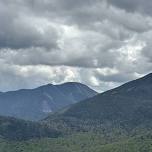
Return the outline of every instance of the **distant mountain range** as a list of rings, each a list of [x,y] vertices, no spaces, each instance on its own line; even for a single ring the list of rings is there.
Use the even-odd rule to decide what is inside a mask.
[[[16,91],[12,91],[3,93],[0,93],[0,115],[6,116],[10,116],[23,119],[30,120],[38,120],[42,119],[48,115],[48,113],[57,111],[58,110],[67,106],[78,102],[96,95],[98,93],[83,84],[72,82],[71,82],[59,85],[54,85],[50,84],[36,88],[37,89],[24,89]]]
[[[82,102],[77,103],[73,105],[67,109],[61,112],[59,112],[55,115],[51,115],[44,121],[48,121],[48,123],[56,122],[57,123],[56,127],[61,126],[63,123],[65,128],[73,128],[77,130],[86,130],[84,129],[90,130],[90,128],[99,129],[103,128],[109,129],[116,128],[130,130],[134,129],[138,127],[148,127],[152,128],[152,74],[149,74],[144,77],[127,83],[119,87],[100,94],[96,96],[86,100]]]

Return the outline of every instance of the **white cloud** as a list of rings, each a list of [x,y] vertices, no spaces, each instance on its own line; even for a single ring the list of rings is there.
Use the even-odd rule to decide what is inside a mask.
[[[152,55],[151,50],[152,44],[151,40],[152,34],[152,16],[151,12],[144,10],[152,5],[150,1],[143,4],[142,0],[138,4],[138,9],[133,1],[119,1],[111,0],[106,1],[76,0],[47,0],[43,1],[37,0],[13,0],[0,0],[0,28],[1,26],[0,35],[0,84],[1,82],[0,90],[9,90],[21,88],[29,88],[48,83],[60,83],[68,81],[76,81],[84,83],[98,90],[106,90],[138,77],[151,71],[152,67]],[[131,9],[128,7],[132,5]]]

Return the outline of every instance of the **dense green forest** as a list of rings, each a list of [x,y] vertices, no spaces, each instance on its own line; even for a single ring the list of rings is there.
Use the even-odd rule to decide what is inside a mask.
[[[122,137],[118,140],[117,141],[113,139],[109,140],[107,140],[101,134],[85,133],[80,133],[70,136],[64,137],[51,139],[47,138],[43,139],[38,139],[27,141],[22,141],[18,142],[12,141],[0,140],[0,152],[152,152],[152,136],[150,135],[143,135],[132,137]]]
[[[36,138],[49,137],[54,138],[52,137],[57,137],[61,135],[61,133],[57,131],[56,130],[46,126],[46,125],[38,123],[39,122],[34,122],[28,121],[17,119],[10,117],[4,117],[0,116],[0,137],[4,139],[11,140],[28,140],[32,138]]]

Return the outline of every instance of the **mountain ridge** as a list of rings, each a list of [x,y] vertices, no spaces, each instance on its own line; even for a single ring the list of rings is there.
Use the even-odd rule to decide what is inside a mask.
[[[28,120],[38,120],[42,119],[48,115],[48,113],[57,111],[57,110],[65,107],[69,105],[80,101],[95,95],[98,93],[91,89],[87,86],[83,84],[79,83],[71,82],[73,83],[66,83],[59,85],[55,85],[49,84],[33,89],[21,89],[16,91],[12,91],[6,92],[0,94],[0,115],[9,116],[11,116]]]
[[[98,127],[103,129],[108,128],[112,129],[113,128],[124,128],[128,130],[131,130],[137,127],[145,127],[150,126],[148,127],[152,128],[152,93],[152,75],[151,73],[143,77],[126,83],[121,86],[97,95],[88,99],[87,99],[82,102],[77,103],[71,106],[61,113],[57,113],[57,115],[50,115],[45,121],[51,124],[51,120],[56,122],[60,121],[67,127],[73,126],[73,128],[78,129],[82,128],[82,130],[86,130],[84,129],[89,128],[97,129]],[[82,126],[84,125],[85,127]]]

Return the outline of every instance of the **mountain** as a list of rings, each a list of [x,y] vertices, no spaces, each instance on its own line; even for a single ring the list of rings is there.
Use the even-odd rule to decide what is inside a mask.
[[[10,117],[6,117],[0,116],[0,139],[11,140],[26,140],[36,138],[49,137],[53,138],[57,137],[61,135],[61,133],[53,129],[49,128],[45,125],[41,124],[37,122],[33,122],[27,121],[22,120]]]
[[[77,130],[89,130],[93,128],[96,129],[100,128],[101,129],[110,129],[115,128],[128,130],[132,130],[139,127],[142,128],[152,128],[152,72],[144,77],[127,83],[121,86],[103,93],[99,94],[96,96],[85,100],[85,101],[77,103],[65,110],[61,113],[57,113],[56,115],[51,115],[44,120],[50,124],[55,122],[57,127],[61,125],[66,128]]]
[[[52,114],[42,121],[38,122],[33,122],[7,117],[0,117],[0,151],[13,152],[17,152],[21,151],[26,152],[30,151],[37,152],[47,152],[51,150],[53,152],[70,152],[74,151],[81,152],[141,152],[150,152],[152,148],[152,97],[151,93],[152,89],[152,73],[144,77],[127,83],[121,86],[103,93],[80,102],[69,106],[58,111]]]
[[[85,85],[80,83],[71,82],[59,85],[54,85],[50,84],[36,88],[37,89],[24,89],[16,91],[12,91],[3,93],[0,93],[0,115],[6,116],[10,116],[18,118],[20,118],[28,120],[39,120],[47,116],[49,114],[48,113],[57,111],[57,110],[69,105],[80,101],[93,96],[97,94],[98,93],[94,91]]]

